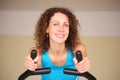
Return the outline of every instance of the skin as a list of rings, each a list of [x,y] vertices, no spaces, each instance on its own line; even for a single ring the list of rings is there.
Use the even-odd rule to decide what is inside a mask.
[[[54,14],[51,18],[48,28],[46,29],[46,33],[50,34],[49,35],[50,47],[48,50],[50,58],[54,65],[61,66],[65,64],[66,60],[67,52],[67,48],[65,46],[65,42],[68,37],[69,33],[69,24],[68,17],[65,15],[59,12],[58,12]],[[41,55],[40,50],[36,47],[34,47],[30,49],[27,56],[26,55],[25,65],[28,69],[34,71],[36,68],[41,67]],[[77,50],[81,50],[82,51],[83,59],[82,61],[78,63],[75,57],[73,60],[75,64],[76,69],[80,72],[82,73],[88,71],[89,69],[89,64],[90,64],[86,54],[86,49],[84,45],[80,43],[78,43],[77,47],[76,45],[74,52],[73,50],[74,55]],[[38,52],[40,53],[38,55],[33,61],[30,57],[30,53],[32,49],[36,49],[37,51]]]

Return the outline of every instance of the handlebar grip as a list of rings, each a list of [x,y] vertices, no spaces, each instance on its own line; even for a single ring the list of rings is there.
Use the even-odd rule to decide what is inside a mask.
[[[37,55],[37,51],[35,49],[31,51],[31,58],[34,60],[35,59]]]
[[[38,75],[43,74],[47,74],[51,72],[51,69],[49,68],[39,68],[37,69],[30,74],[33,75]]]
[[[82,59],[82,53],[79,49],[76,53],[76,58],[78,62],[82,61],[83,57]]]
[[[97,80],[93,75],[88,72],[82,73],[79,72],[75,69],[65,68],[64,71],[65,74],[74,75],[78,76],[82,76],[88,79],[89,80]]]

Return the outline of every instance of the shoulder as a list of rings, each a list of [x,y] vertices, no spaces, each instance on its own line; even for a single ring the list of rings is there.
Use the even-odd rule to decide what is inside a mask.
[[[82,43],[78,43],[75,47],[74,52],[73,50],[74,55],[76,51],[80,50],[82,53],[82,54],[84,57],[88,55],[87,54],[86,51],[87,53],[85,45]]]

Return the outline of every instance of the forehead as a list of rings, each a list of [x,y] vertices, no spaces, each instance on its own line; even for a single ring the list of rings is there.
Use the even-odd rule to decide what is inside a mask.
[[[57,21],[61,20],[67,22],[68,22],[68,16],[62,13],[58,12],[56,13],[51,17],[51,21],[56,21],[57,19]]]

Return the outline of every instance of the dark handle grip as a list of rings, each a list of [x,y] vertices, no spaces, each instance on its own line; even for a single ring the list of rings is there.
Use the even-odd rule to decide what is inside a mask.
[[[88,79],[89,80],[97,80],[93,75],[88,72],[83,73],[79,73],[76,69],[65,68],[64,71],[65,74],[74,75],[78,76],[82,76]]]
[[[18,80],[24,80],[31,75],[38,75],[43,74],[47,74],[51,72],[51,69],[49,68],[39,68],[34,71],[27,70],[22,74],[19,76]]]
[[[37,55],[37,51],[35,49],[31,51],[31,58],[34,60],[35,59]]]
[[[82,52],[78,50],[76,53],[76,58],[78,62],[82,61]]]

